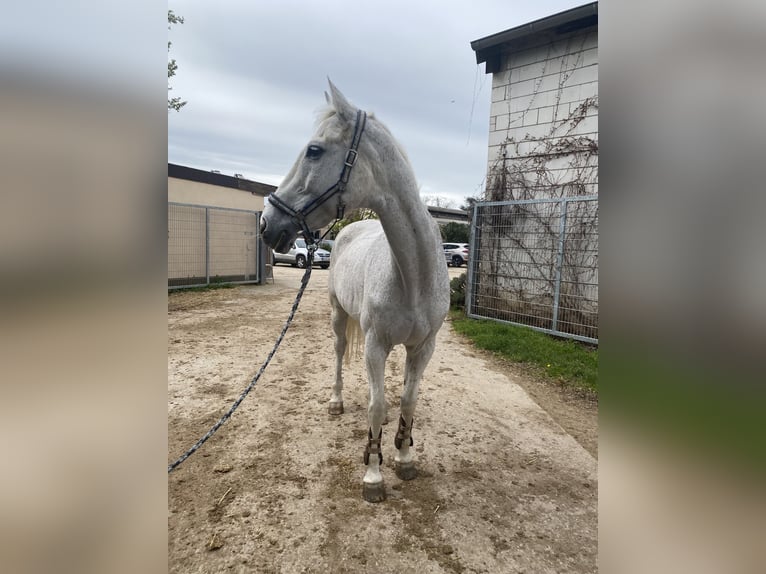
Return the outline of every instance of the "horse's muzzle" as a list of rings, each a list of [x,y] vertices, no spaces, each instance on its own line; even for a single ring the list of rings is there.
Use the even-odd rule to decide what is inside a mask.
[[[288,252],[297,234],[297,230],[291,221],[286,227],[278,225],[262,216],[261,221],[261,236],[264,242],[275,251],[279,253],[284,253]]]

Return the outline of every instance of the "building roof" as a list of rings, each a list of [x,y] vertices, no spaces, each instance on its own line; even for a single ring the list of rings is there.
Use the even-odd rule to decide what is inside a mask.
[[[278,187],[254,181],[244,178],[231,176],[170,163],[168,163],[168,177],[193,181],[224,187],[239,189],[261,196],[266,196],[275,191]]]
[[[476,53],[477,65],[486,61],[486,72],[490,73],[498,70],[500,54],[522,44],[531,37],[543,34],[557,35],[569,33],[575,30],[597,25],[598,21],[598,2],[592,2],[587,4],[577,7],[506,30],[471,42],[471,47]]]
[[[452,209],[433,206],[427,206],[428,210],[432,217],[437,218],[469,222],[469,217],[468,212],[458,209]]]

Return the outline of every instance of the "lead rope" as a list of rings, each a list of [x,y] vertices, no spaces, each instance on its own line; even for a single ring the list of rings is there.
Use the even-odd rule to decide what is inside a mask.
[[[315,252],[322,241],[338,223],[341,219],[336,219],[330,227],[319,240],[312,239],[307,245],[308,255],[306,268],[302,278],[300,287],[290,312],[280,334],[277,339],[273,348],[252,380],[225,414],[211,427],[209,431],[181,456],[174,462],[168,466],[168,474],[174,470],[203,445],[232,415],[255,385],[277,351],[293,319],[310,278]]]
[[[210,429],[210,430],[180,457],[174,462],[168,466],[168,474],[174,470],[190,456],[195,452],[227,421],[249,393],[255,385],[275,354],[292,322],[294,316],[310,278],[314,256],[317,247],[317,243],[308,244],[308,257],[306,269],[302,278],[300,287],[290,312],[280,334],[277,339],[273,348],[260,368],[254,377],[241,394],[228,410]]]

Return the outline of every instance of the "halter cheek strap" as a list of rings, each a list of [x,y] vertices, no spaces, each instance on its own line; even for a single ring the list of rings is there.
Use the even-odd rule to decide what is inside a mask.
[[[314,235],[306,222],[307,216],[335,195],[338,194],[338,201],[336,218],[340,220],[344,217],[345,205],[342,200],[342,194],[345,190],[350,176],[351,170],[355,164],[358,157],[358,148],[366,123],[367,113],[361,110],[357,110],[356,124],[350,147],[347,151],[342,170],[338,180],[335,184],[300,209],[294,209],[273,193],[268,196],[268,201],[276,208],[290,216],[303,233],[305,239],[310,242]]]

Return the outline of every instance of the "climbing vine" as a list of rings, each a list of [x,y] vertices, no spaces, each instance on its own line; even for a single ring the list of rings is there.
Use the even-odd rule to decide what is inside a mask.
[[[558,292],[559,321],[576,324],[586,330],[585,336],[597,338],[598,229],[598,201],[572,201],[567,206],[565,235],[561,237],[561,202],[548,202],[498,205],[486,209],[477,226],[477,238],[483,254],[479,271],[487,278],[477,291],[477,304],[493,308],[494,317],[549,328],[552,316],[554,290]],[[508,122],[507,133],[488,171],[487,185],[481,200],[495,202],[526,200],[572,198],[597,194],[598,180],[598,135],[579,133],[578,127],[598,109],[598,96],[588,97],[573,108],[561,100],[568,79],[581,63],[583,46],[578,50],[571,45],[575,38],[569,38],[559,72],[558,87],[553,97],[552,118],[544,135],[518,135],[518,127],[533,107],[551,60],[553,45],[549,45],[540,78],[535,82],[531,99],[525,110]]]

